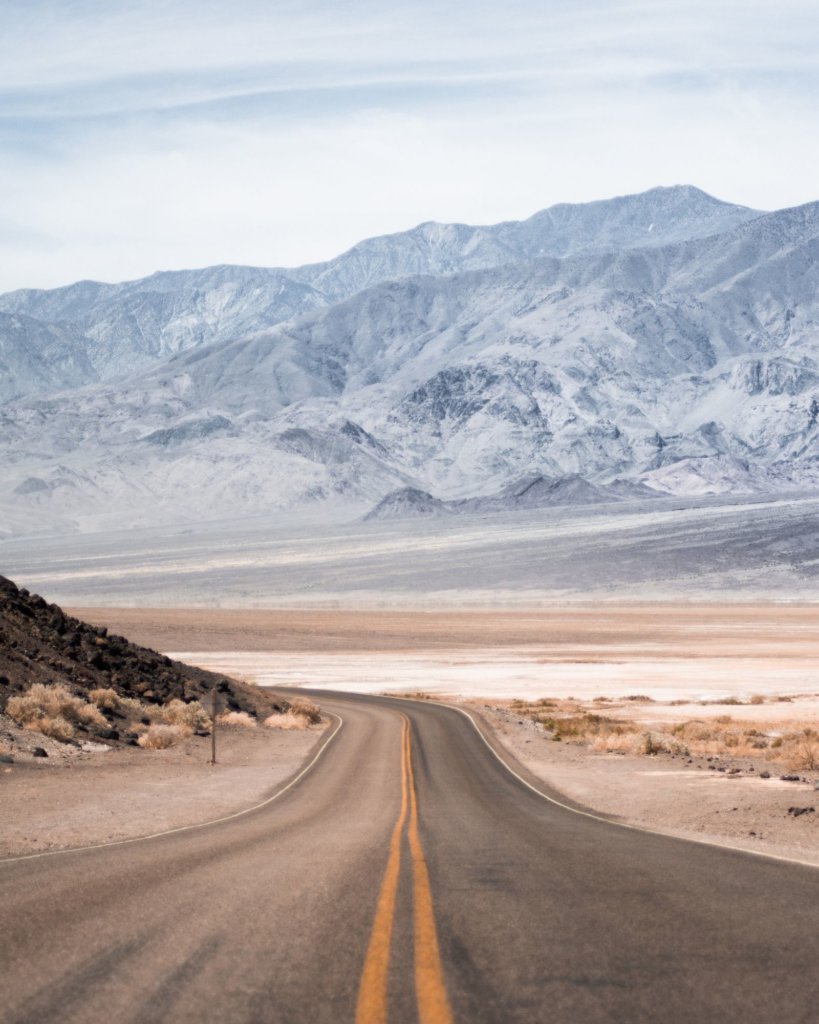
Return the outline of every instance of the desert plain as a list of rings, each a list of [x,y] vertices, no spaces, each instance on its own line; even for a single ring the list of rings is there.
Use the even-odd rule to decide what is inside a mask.
[[[519,610],[433,610],[73,608],[71,613],[200,667],[266,686],[399,694],[461,704],[481,719],[525,770],[574,802],[632,825],[819,864],[819,797],[819,606],[807,603],[608,603]]]

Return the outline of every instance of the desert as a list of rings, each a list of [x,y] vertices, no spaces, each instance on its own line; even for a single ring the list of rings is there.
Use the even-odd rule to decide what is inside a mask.
[[[819,817],[809,809],[819,804],[819,608],[806,604],[678,604],[591,605],[520,611],[257,610],[85,608],[71,611],[94,623],[124,632],[202,668],[267,687],[397,694],[464,704],[486,723],[513,757],[558,793],[614,819],[678,835],[819,864]],[[556,743],[544,719],[584,721],[586,727]],[[605,745],[599,726],[588,728],[588,716],[611,721],[609,735],[624,734],[622,743]],[[646,736],[655,738],[653,754],[637,754]],[[697,745],[680,733],[686,728],[707,737]]]

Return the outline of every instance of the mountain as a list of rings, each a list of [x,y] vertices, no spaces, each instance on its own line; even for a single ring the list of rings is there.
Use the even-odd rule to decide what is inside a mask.
[[[51,375],[18,372],[14,363],[0,367],[0,397],[34,394],[101,380],[116,380],[188,350],[241,337],[332,304],[382,282],[420,274],[445,274],[496,267],[544,255],[557,257],[662,244],[718,233],[759,216],[757,211],[721,202],[690,186],[678,186],[594,203],[554,206],[526,220],[485,227],[428,223],[406,232],[366,240],[331,261],[290,270],[224,266],[195,270],[158,273],[144,279],[115,285],[86,281],[53,290],[20,290],[0,296],[0,311],[29,319],[32,341],[45,330],[66,331],[75,337],[76,367],[56,361]]]
[[[80,330],[69,324],[62,325],[43,322],[24,315],[0,313],[0,401],[5,402],[27,394],[60,390],[80,386],[99,378],[87,351],[87,342]]]
[[[124,379],[7,403],[0,413],[1,531],[17,532],[25,522],[88,529],[106,523],[154,523],[255,514],[320,505],[357,517],[392,494],[375,517],[468,509],[481,512],[608,501],[654,493],[698,495],[816,490],[819,479],[819,203],[762,215],[726,213],[728,227],[720,233],[619,250],[588,249],[582,230],[570,255],[521,258],[494,266],[390,279],[246,336],[200,344]],[[610,226],[619,200],[602,210]],[[599,223],[600,209],[582,223]]]
[[[425,518],[448,514],[451,509],[451,503],[443,502],[428,493],[413,487],[404,487],[391,492],[386,495],[363,517],[363,521],[386,519],[396,519]]]
[[[576,474],[552,480],[539,475],[513,482],[496,495],[456,501],[443,501],[426,492],[410,487],[400,488],[386,495],[364,516],[364,520],[425,518],[446,515],[514,512],[524,510],[555,508],[577,508],[595,505],[620,502],[624,499],[656,496],[658,492],[636,485],[623,487],[622,483],[607,487],[593,485]]]

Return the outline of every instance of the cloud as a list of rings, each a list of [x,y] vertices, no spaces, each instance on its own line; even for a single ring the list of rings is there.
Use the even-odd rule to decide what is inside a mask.
[[[817,88],[814,55],[819,39],[813,3],[722,2],[717,11],[700,2],[492,3],[329,3],[184,2],[109,4],[35,0],[24,5],[11,0],[0,15],[6,55],[0,86],[0,288],[61,283],[84,276],[119,280],[164,268],[231,262],[290,265],[329,257],[364,236],[407,227],[425,218],[479,222],[523,216],[553,202],[584,200],[688,180],[727,199],[768,208],[815,199],[814,169],[819,155],[814,129]]]

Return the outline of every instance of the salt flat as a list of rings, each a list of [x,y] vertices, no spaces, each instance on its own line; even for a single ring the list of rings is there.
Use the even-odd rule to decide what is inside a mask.
[[[73,608],[74,613],[194,664],[265,685],[325,687],[360,692],[405,692],[411,690],[476,697],[622,697],[641,693],[658,701],[730,698],[747,699],[754,695],[810,695],[819,692],[819,606],[811,604],[727,604],[659,603],[652,605],[579,605],[522,611],[389,611]],[[781,707],[792,715],[796,709],[785,703]]]

